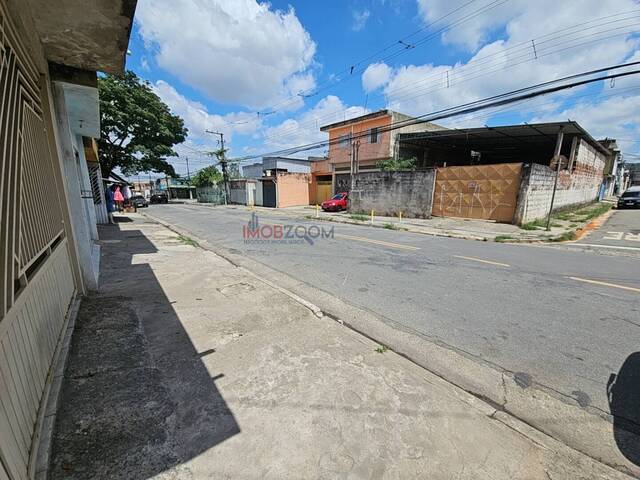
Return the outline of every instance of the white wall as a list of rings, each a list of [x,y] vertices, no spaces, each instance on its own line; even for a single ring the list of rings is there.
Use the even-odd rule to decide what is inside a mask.
[[[86,287],[91,290],[98,290],[99,246],[96,242],[98,236],[95,219],[95,211],[92,198],[86,200],[83,196],[91,197],[89,178],[82,142],[78,142],[78,136],[72,131],[69,121],[63,85],[54,81],[52,89],[60,161],[62,166],[65,181],[73,232],[83,279]],[[76,160],[75,152],[77,149],[79,161]],[[83,195],[83,191],[87,191],[87,195]]]
[[[589,203],[598,199],[600,187],[603,180],[604,155],[582,139],[578,145],[578,150],[576,154],[574,171],[560,170],[553,206],[553,211],[569,206]],[[520,190],[516,215],[516,223],[521,224],[546,217],[551,207],[551,202],[555,177],[555,171],[546,165],[532,164],[524,174]]]

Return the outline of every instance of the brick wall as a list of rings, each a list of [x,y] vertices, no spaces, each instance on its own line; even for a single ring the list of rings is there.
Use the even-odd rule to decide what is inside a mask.
[[[368,213],[373,209],[377,215],[395,216],[401,211],[403,216],[417,218],[427,218],[431,215],[433,191],[435,178],[435,170],[409,172],[383,172],[361,173],[355,176],[355,190],[351,193],[349,207],[350,211]]]
[[[278,203],[278,207],[283,207],[309,205],[309,190],[311,179],[311,174],[295,173],[286,173],[277,175]]]
[[[573,171],[561,170],[559,174],[556,194],[554,201],[554,211],[565,207],[589,203],[597,199],[599,191],[603,178],[603,171],[605,163],[605,156],[583,140],[580,140],[575,157],[575,163]],[[555,175],[555,171],[548,166],[537,164],[531,164],[524,167],[515,218],[517,224],[522,224],[547,216],[550,207]]]

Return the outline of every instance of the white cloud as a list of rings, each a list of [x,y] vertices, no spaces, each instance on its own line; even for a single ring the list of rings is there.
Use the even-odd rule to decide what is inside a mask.
[[[261,125],[261,118],[254,113],[248,112],[234,112],[223,115],[212,114],[208,112],[205,106],[200,103],[188,99],[181,94],[172,86],[164,81],[160,80],[152,87],[155,92],[170,108],[173,113],[178,115],[185,121],[185,125],[189,131],[188,137],[190,142],[195,142],[205,145],[215,145],[217,138],[207,134],[206,130],[216,131],[224,133],[226,142],[231,145],[234,134],[248,135],[254,133]]]
[[[278,150],[321,141],[329,139],[327,133],[319,131],[321,126],[365,114],[367,110],[359,106],[346,106],[338,96],[329,95],[319,101],[315,106],[295,117],[287,119],[275,126],[266,129],[262,137],[265,147],[269,150]],[[321,149],[302,153],[303,156],[322,154],[326,147]]]
[[[523,87],[577,73],[622,62],[629,58],[638,46],[638,40],[633,34],[637,20],[632,14],[621,15],[637,6],[634,0],[584,0],[580,2],[558,2],[554,0],[540,0],[536,2],[513,0],[493,11],[496,17],[486,14],[472,20],[473,25],[465,24],[449,32],[446,41],[477,47],[477,51],[468,62],[445,65],[426,64],[401,66],[393,70],[382,92],[391,108],[410,114],[424,114]],[[427,2],[419,0],[420,9],[429,18],[436,18],[464,3],[436,0]],[[486,34],[497,29],[502,33],[495,40],[485,44]],[[477,7],[473,4],[451,17],[456,18],[467,14]],[[576,92],[571,91],[555,96],[563,98]],[[532,37],[536,39],[535,53],[531,41]],[[370,102],[376,103],[375,96],[369,96]],[[514,11],[511,2],[518,7]],[[553,10],[553,17],[547,14]]]
[[[425,24],[431,26],[428,31],[434,31],[446,27],[451,27],[441,34],[444,42],[475,50],[483,44],[498,31],[506,31],[507,36],[514,42],[527,41],[542,34],[561,30],[566,26],[583,23],[599,18],[622,12],[629,12],[637,9],[637,3],[633,0],[585,0],[560,2],[556,0],[511,0],[503,2],[474,2],[467,6],[468,0],[416,0],[419,12]]]
[[[568,108],[555,112],[533,118],[531,122],[564,121],[568,119],[578,121],[594,138],[601,139],[606,137],[619,139],[618,144],[623,151],[638,152],[638,144],[632,140],[640,138],[640,124],[635,122],[628,122],[623,119],[635,119],[640,107],[640,94],[637,87],[634,91],[593,101],[582,101]],[[611,89],[613,94],[615,89]]]
[[[371,12],[367,9],[362,10],[353,10],[352,13],[353,21],[352,26],[352,30],[357,32],[363,30],[371,14]]]
[[[263,108],[298,94],[301,82],[305,88],[314,88],[314,81],[310,71],[316,47],[310,36],[301,24],[292,7],[287,11],[273,11],[268,3],[259,3],[254,0],[146,0],[138,3],[136,15],[141,34],[149,50],[153,52],[157,65],[211,98],[221,102],[243,105],[252,108]],[[297,108],[303,104],[303,99],[296,97],[286,108]]]
[[[388,83],[391,76],[392,70],[387,64],[382,62],[369,65],[362,75],[362,83],[364,90],[368,93],[377,89]]]

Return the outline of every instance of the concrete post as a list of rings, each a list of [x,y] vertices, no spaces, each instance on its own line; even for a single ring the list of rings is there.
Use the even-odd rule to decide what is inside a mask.
[[[553,189],[552,192],[551,202],[547,218],[546,231],[550,230],[550,224],[552,211],[556,193],[561,161],[560,160],[560,154],[563,141],[564,133],[564,128],[560,128],[558,134],[553,158],[556,162],[556,170]]]

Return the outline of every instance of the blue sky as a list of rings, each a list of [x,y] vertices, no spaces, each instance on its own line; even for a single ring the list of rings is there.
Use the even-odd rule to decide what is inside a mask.
[[[224,131],[232,157],[257,154],[326,139],[319,126],[386,106],[414,116],[570,74],[639,59],[640,6],[636,0],[583,0],[574,2],[505,0],[341,0],[258,3],[254,0],[139,0],[127,67],[151,82],[159,96],[184,119],[190,131],[189,140],[177,149],[181,156],[173,161],[178,173],[186,173],[185,157],[189,156],[191,171],[210,163],[202,152],[216,147],[215,139],[203,130]],[[595,136],[620,138],[623,150],[631,155],[640,153],[640,124],[635,113],[640,108],[640,79],[633,76],[539,99],[496,111],[440,122],[453,127],[572,119],[578,121]]]

